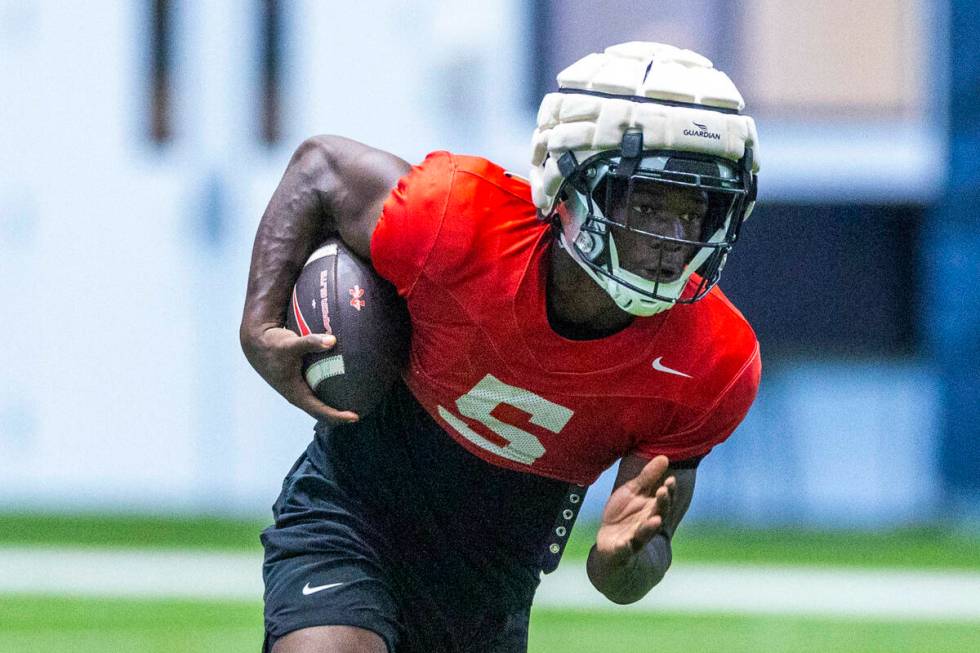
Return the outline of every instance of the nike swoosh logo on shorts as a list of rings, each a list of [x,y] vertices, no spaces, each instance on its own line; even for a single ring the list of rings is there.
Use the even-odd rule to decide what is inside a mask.
[[[652,363],[652,367],[656,370],[662,372],[679,376],[687,378],[694,378],[689,375],[674,369],[670,368],[666,366],[662,363],[662,356],[655,359]]]
[[[303,595],[310,595],[315,593],[321,591],[334,588],[344,584],[343,582],[334,583],[311,587],[309,583],[306,583],[302,590]]]

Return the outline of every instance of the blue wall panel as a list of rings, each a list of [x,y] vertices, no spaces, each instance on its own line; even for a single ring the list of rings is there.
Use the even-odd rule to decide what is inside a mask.
[[[927,279],[926,338],[934,355],[942,380],[942,437],[940,453],[945,485],[952,500],[976,502],[980,497],[980,47],[980,1],[954,0],[951,4],[949,63],[950,67],[949,172],[947,188],[927,230],[925,269]]]

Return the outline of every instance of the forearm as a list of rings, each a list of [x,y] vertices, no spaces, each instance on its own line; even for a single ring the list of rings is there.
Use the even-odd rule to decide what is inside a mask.
[[[621,560],[605,560],[598,554],[595,545],[590,552],[587,563],[587,573],[594,587],[614,603],[621,604],[632,603],[642,598],[663,579],[671,563],[672,555],[670,540],[664,533],[658,533],[639,551]]]
[[[322,195],[329,167],[329,151],[323,139],[310,139],[302,144],[293,156],[261,219],[254,242],[245,304],[240,332],[243,346],[247,348],[249,341],[269,327],[282,326],[292,286],[313,248],[333,230],[331,218],[325,210]]]

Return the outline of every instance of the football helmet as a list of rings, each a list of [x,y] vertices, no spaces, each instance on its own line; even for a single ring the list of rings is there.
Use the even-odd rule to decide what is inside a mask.
[[[755,203],[758,171],[758,139],[753,119],[741,113],[745,103],[731,80],[698,53],[657,43],[633,42],[614,46],[581,59],[558,75],[559,92],[547,94],[542,101],[532,142],[531,190],[540,215],[555,226],[561,246],[614,300],[622,310],[638,316],[654,315],[679,303],[691,303],[705,296],[719,280],[724,263]],[[643,197],[662,196],[671,189],[684,189],[701,204],[698,234],[681,234],[651,227],[649,222],[633,219],[633,208]],[[645,270],[631,269],[623,261],[623,241],[644,238],[647,252],[660,259],[648,263]],[[664,273],[664,252],[684,252],[683,268],[670,275]]]

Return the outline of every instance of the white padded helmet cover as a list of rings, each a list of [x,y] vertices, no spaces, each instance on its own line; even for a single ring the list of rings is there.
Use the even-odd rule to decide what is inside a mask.
[[[590,54],[562,71],[557,78],[560,89],[579,89],[623,96],[623,99],[571,93],[549,93],[542,99],[532,140],[532,165],[530,176],[533,201],[544,214],[551,212],[563,179],[556,162],[564,152],[575,151],[579,161],[599,152],[619,148],[627,130],[642,130],[644,148],[686,151],[718,156],[737,161],[743,157],[747,145],[752,146],[754,173],[759,167],[758,138],[754,121],[748,116],[720,112],[712,109],[743,110],[745,101],[726,74],[714,68],[711,61],[692,51],[658,43],[630,42],[609,47],[602,53]],[[635,101],[634,97],[680,102],[704,107],[685,107]]]

